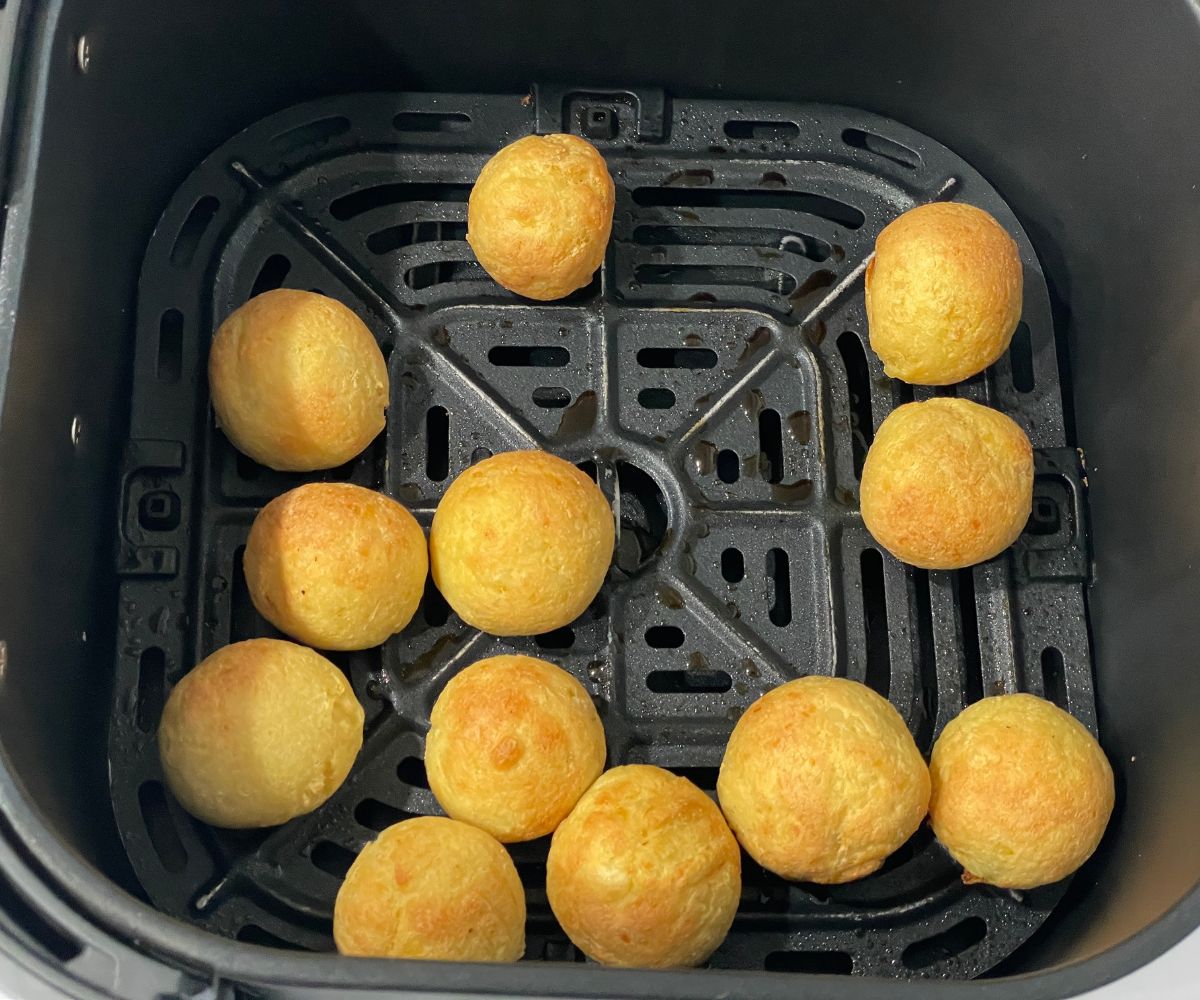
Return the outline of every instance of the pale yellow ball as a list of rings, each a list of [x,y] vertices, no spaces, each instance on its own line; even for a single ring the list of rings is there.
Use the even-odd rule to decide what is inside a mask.
[[[686,779],[649,765],[628,765],[609,770],[596,781],[553,835],[547,863],[547,894],[553,912],[572,941],[591,958],[608,965],[654,968],[694,966],[703,962],[724,940],[737,909],[741,888],[740,853],[735,840],[713,800]]]
[[[364,713],[344,675],[332,663],[310,649],[283,640],[255,639],[229,645],[214,652],[177,683],[167,699],[157,737],[166,781],[183,808],[204,822],[226,828],[251,828],[277,825],[317,808],[343,783],[362,745]]]
[[[1024,431],[1006,414],[964,399],[938,398],[899,407],[883,421],[867,454],[861,478],[861,510],[864,523],[877,542],[902,561],[926,569],[954,569],[967,567],[994,557],[1016,541],[1028,521],[1032,506],[1034,467],[1032,447]]]
[[[935,835],[964,868],[964,882],[983,882],[1005,888],[1026,889],[1058,881],[1077,870],[1097,848],[1114,806],[1114,781],[1111,766],[1099,744],[1078,720],[1049,702],[1027,693],[984,698],[970,706],[948,724],[936,743],[931,757],[932,795],[929,814]]]
[[[332,930],[338,951],[345,955],[468,962],[515,962],[524,954],[525,906],[524,891],[512,859],[494,838],[470,825],[442,817],[418,817],[395,824],[366,846],[351,866],[336,898]]]
[[[219,426],[237,449],[263,465],[281,471],[309,471],[340,466],[359,454],[384,428],[389,389],[386,364],[378,344],[362,320],[343,304],[314,292],[280,289],[261,293],[233,312],[215,333],[209,358],[209,380],[213,406]]]
[[[745,850],[764,867],[788,879],[831,884],[849,882],[872,873],[917,830],[926,813],[931,788],[927,767],[900,715],[888,701],[863,684],[843,678],[810,676],[791,681],[765,694],[743,714],[734,728],[720,769],[717,790],[724,814]]]
[[[295,488],[272,501],[258,513],[248,537],[243,562],[250,597],[260,613],[284,633],[310,645],[327,650],[356,650],[378,645],[409,624],[421,600],[428,570],[427,542],[419,523],[402,505],[375,491],[349,484],[316,483]]]
[[[554,664],[525,655],[501,655],[473,663],[453,678],[439,696],[431,713],[431,728],[426,738],[425,762],[430,788],[448,815],[480,827],[504,843],[529,840],[552,833],[603,769],[606,752],[603,726],[593,702],[578,680]]]
[[[612,559],[615,533],[612,510],[596,483],[571,463],[543,451],[518,451],[498,454],[466,469],[449,487],[436,510],[430,533],[430,558],[434,581],[451,608],[469,625],[499,636],[536,635],[565,626],[580,616],[599,591]]]
[[[969,378],[999,359],[1008,348],[1022,312],[1023,272],[1018,248],[1009,233],[987,212],[967,204],[938,202],[913,208],[889,224],[878,236],[874,256],[865,275],[865,297],[871,346],[883,361],[887,375],[918,385],[947,385]]]
[[[602,157],[589,142],[572,134],[529,135],[501,149],[483,167],[469,197],[467,239],[481,265],[499,284],[519,294],[542,301],[560,298],[587,284],[603,260],[612,223],[616,189]]]

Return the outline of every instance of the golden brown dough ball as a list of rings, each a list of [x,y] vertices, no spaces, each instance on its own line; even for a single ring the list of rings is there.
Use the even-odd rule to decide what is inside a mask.
[[[1102,837],[1114,805],[1114,781],[1111,766],[1099,744],[1081,723],[1054,704],[1027,693],[984,698],[970,706],[948,724],[936,743],[931,758],[932,794],[929,814],[935,835],[965,869],[963,880],[1025,890],[1057,881],[1074,872],[1090,857]]]
[[[551,834],[603,769],[606,752],[604,730],[596,709],[582,685],[569,673],[546,661],[522,655],[500,655],[471,664],[448,683],[433,707],[426,743],[425,761],[431,790],[448,815],[481,828],[503,842],[524,841]]]
[[[549,300],[560,298],[587,284],[603,260],[612,224],[616,190],[602,157],[591,143],[570,134],[528,135],[501,149],[484,165],[469,197],[467,239],[481,265],[501,286],[532,299]]]
[[[744,713],[733,730],[716,784],[721,807],[742,846],[760,864],[784,878],[830,884],[849,882],[872,873],[915,832],[926,814],[931,786],[927,767],[899,713],[885,699],[863,684],[843,678],[808,676],[787,683],[765,694]]]
[[[434,581],[451,608],[468,624],[498,636],[535,635],[566,626],[581,614],[599,591],[612,560],[615,522],[607,501],[595,482],[569,462],[540,450],[500,453],[465,470],[448,488],[435,513],[430,533],[430,557]]]
[[[899,407],[883,421],[868,452],[861,475],[861,510],[864,523],[877,542],[902,561],[926,569],[958,569],[988,560],[1010,546],[1023,531],[1031,512],[1034,468],[1031,444],[1024,432],[1008,415],[964,399],[937,398]]]
[[[337,950],[344,955],[453,961],[514,962],[524,955],[525,895],[514,864],[504,848],[488,834],[468,824],[441,817],[417,817],[386,828],[375,841],[365,847],[350,868],[335,900],[333,930]]]
[[[384,429],[389,390],[386,364],[378,344],[364,323],[346,306],[321,294],[280,288],[257,295],[232,313],[216,331],[209,358],[209,377],[212,400],[218,423],[235,447],[259,463],[280,471],[309,471],[337,467],[358,455]]]
[[[1022,312],[1022,265],[1016,243],[991,215],[976,207],[959,203],[932,203],[907,211],[883,229],[876,241],[875,254],[865,275],[865,297],[871,346],[880,357],[888,375],[914,384],[943,385],[959,382],[985,369],[1006,352]]]
[[[552,910],[571,940],[591,958],[608,965],[658,968],[700,965],[724,940],[737,909],[741,888],[740,854],[735,840],[715,803],[691,782],[652,765],[627,765],[607,771],[590,788],[554,834],[547,861],[547,894]]]
[[[347,776],[362,744],[364,713],[344,675],[332,663],[310,649],[283,640],[253,639],[226,646],[206,658],[173,688],[164,708],[157,738],[165,777],[174,795],[188,812],[205,822],[225,828],[255,828],[280,824],[314,809],[326,801]]]
[[[427,542],[420,525],[402,505],[379,493],[356,485],[319,483],[301,486],[274,499],[258,513],[248,537],[243,563],[250,597],[260,613],[284,633],[310,645],[329,650],[356,650],[378,645],[410,623],[421,599],[428,570]]]

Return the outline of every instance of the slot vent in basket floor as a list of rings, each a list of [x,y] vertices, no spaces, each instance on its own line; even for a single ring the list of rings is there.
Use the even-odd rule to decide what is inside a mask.
[[[764,690],[798,675],[832,672],[865,681],[891,698],[924,749],[967,701],[1014,688],[1044,692],[1095,727],[1083,594],[1087,565],[1078,463],[1064,436],[1054,335],[1038,260],[1005,204],[971,168],[930,139],[876,116],[823,107],[673,100],[669,129],[630,149],[628,95],[566,122],[579,129],[600,112],[609,137],[598,140],[618,187],[613,237],[601,277],[558,304],[517,299],[486,277],[465,243],[466,200],[484,152],[529,131],[553,111],[512,97],[356,96],[319,101],[272,116],[209,157],[176,194],[148,248],[141,279],[124,546],[136,555],[122,585],[111,759],[113,807],[147,895],[164,911],[235,939],[281,947],[328,948],[333,894],[357,851],[389,822],[438,810],[423,769],[429,708],[448,679],[473,660],[508,650],[544,656],[571,670],[590,691],[605,719],[611,762],[656,762],[713,791],[724,743],[735,720]],[[430,583],[414,623],[378,650],[336,656],[366,710],[366,739],[353,776],[325,807],[274,830],[245,834],[211,830],[187,818],[165,790],[154,739],[165,696],[186,670],[225,641],[275,633],[254,611],[241,578],[240,557],[254,513],[272,497],[306,480],[343,480],[383,489],[409,506],[426,527],[446,486],[469,465],[499,451],[536,446],[561,454],[595,478],[620,515],[613,569],[602,593],[577,622],[541,636],[501,641],[466,628]],[[858,474],[875,427],[899,402],[932,394],[888,381],[869,347],[860,285],[851,285],[816,319],[808,315],[871,250],[876,233],[903,208],[933,196],[953,176],[954,194],[992,211],[1016,236],[1026,267],[1025,312],[1012,355],[954,392],[1003,408],[1028,430],[1039,455],[1035,517],[1011,554],[962,573],[915,572],[878,550],[857,515]],[[1063,893],[1062,884],[1020,896],[964,884],[925,827],[875,875],[845,886],[792,885],[747,863],[740,915],[710,965],[794,973],[966,977],[988,970],[1033,934]],[[322,290],[361,314],[387,353],[393,391],[386,434],[343,468],[311,476],[274,473],[238,456],[209,419],[202,370],[209,331],[255,291],[278,286]],[[578,962],[545,903],[545,840],[511,847],[529,899],[528,956]]]

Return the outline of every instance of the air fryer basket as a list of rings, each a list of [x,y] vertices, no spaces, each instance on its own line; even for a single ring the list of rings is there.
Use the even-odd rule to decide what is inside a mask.
[[[1041,266],[1007,206],[973,169],[933,141],[881,117],[830,106],[671,100],[661,91],[536,88],[528,96],[360,95],[306,104],[264,120],[214,152],[177,192],[150,242],[139,288],[132,433],[123,477],[120,618],[110,772],[117,823],[143,887],[163,910],[216,932],[272,946],[329,949],[333,896],[356,850],[391,822],[438,810],[423,774],[423,737],[434,698],[458,668],[490,654],[517,651],[553,658],[585,683],[604,715],[611,764],[644,761],[669,767],[711,790],[732,722],[761,693],[797,675],[829,672],[865,681],[894,702],[924,750],[962,706],[987,694],[1025,690],[1047,695],[1096,728],[1083,593],[1087,564],[1078,453],[1065,446],[1054,335]],[[280,285],[326,292],[365,317],[389,357],[392,393],[388,431],[361,457],[325,477],[382,489],[409,505],[426,526],[447,483],[476,459],[511,448],[546,448],[582,464],[608,494],[620,523],[614,571],[591,609],[573,625],[530,639],[498,640],[463,625],[430,584],[417,621],[381,648],[337,657],[368,713],[366,744],[347,783],[320,810],[266,834],[219,832],[190,819],[165,791],[154,737],[166,690],[199,660],[228,641],[275,634],[249,603],[240,560],[257,509],[285,489],[321,476],[274,473],[238,455],[214,425],[207,401],[206,348],[215,325],[251,295]],[[869,253],[879,230],[906,207],[941,196],[990,209],[1018,238],[1025,269],[1025,312],[1011,352],[984,375],[944,391],[1001,407],[1025,428],[1037,450],[1035,516],[1014,550],[969,571],[928,573],[904,566],[874,546],[857,513],[857,478],[875,426],[915,389],[887,378],[867,343],[860,280],[817,315],[818,305]],[[842,887],[794,886],[748,862],[738,919],[711,966],[909,976],[975,976],[1007,956],[1041,924],[1066,884],[1023,894],[961,884],[959,869],[924,828],[877,875]],[[560,304],[533,304],[503,291],[476,264],[464,239],[467,194],[486,156],[521,134],[562,130],[588,135],[605,154],[618,191],[611,251],[592,285]],[[545,841],[512,847],[529,896],[528,958],[581,960],[545,904]]]
[[[1036,1000],[1075,994],[1142,965],[1200,921],[1200,745],[1196,733],[1200,466],[1190,408],[1200,392],[1197,340],[1200,21],[1191,0],[932,3],[798,0],[768,8],[708,0],[682,4],[277,3],[152,4],[143,0],[0,0],[0,969],[0,981],[19,995],[381,997],[398,991],[582,996],[949,997]],[[622,508],[624,549],[599,618],[530,646],[584,676],[619,630],[624,669],[593,671],[617,755],[655,759],[709,785],[729,717],[782,665],[855,672],[889,693],[927,746],[962,678],[972,699],[995,683],[1043,689],[1097,728],[1118,776],[1117,812],[1096,857],[1064,887],[1020,899],[955,886],[944,855],[918,839],[868,889],[909,894],[892,907],[748,875],[745,915],[711,969],[661,974],[604,969],[573,959],[539,896],[536,844],[520,860],[531,894],[533,960],[501,968],[345,959],[322,951],[333,873],[384,818],[431,807],[419,770],[421,713],[448,658],[476,653],[432,595],[408,634],[378,657],[342,657],[372,715],[371,765],[346,788],[346,809],[304,842],[196,832],[151,773],[153,712],[180,669],[217,643],[262,629],[237,585],[237,541],[257,506],[289,484],[238,460],[209,425],[198,358],[213,321],[247,295],[261,281],[306,284],[352,302],[390,349],[398,406],[369,460],[336,472],[384,487],[428,514],[454,464],[534,438],[585,464]],[[803,316],[831,289],[800,286],[822,269],[845,276],[884,219],[933,194],[952,175],[962,181],[948,196],[989,206],[1021,240],[1032,298],[1012,363],[965,387],[1027,422],[1039,446],[1038,509],[1002,578],[929,574],[929,586],[869,551],[854,511],[855,457],[901,387],[875,384],[855,286],[809,326]],[[426,205],[462,212],[453,192],[505,138],[539,128],[588,132],[628,177],[604,281],[553,307],[503,296],[461,254],[461,215],[366,229],[375,217],[414,207],[403,199],[332,218],[312,189],[295,209],[273,198],[290,168],[330,160],[329,184],[355,182],[338,153],[362,134],[427,155]],[[187,180],[208,155],[257,121],[319,100],[334,109],[315,132],[233,139],[247,173],[201,167],[226,187],[205,192]],[[219,200],[186,265],[139,289],[191,212],[184,191]],[[816,226],[732,259],[774,225],[722,226],[727,210],[752,218],[814,216]],[[711,423],[679,444],[687,415],[721,400],[730,369],[753,376]],[[824,218],[784,192],[819,194],[865,214]],[[624,368],[593,349],[607,338],[643,337]],[[369,123],[351,94],[410,95]],[[852,934],[855,921],[889,953],[885,975],[823,975],[885,968]],[[858,185],[834,191],[819,162],[865,168]],[[177,872],[175,901],[143,817],[152,820]],[[1061,622],[1024,614],[1050,586]],[[522,107],[530,80],[587,82],[586,91],[543,88]],[[1083,614],[1065,595],[1086,593],[1090,634],[1074,630]],[[805,135],[815,162],[778,155]],[[462,441],[464,411],[492,441]],[[712,369],[639,365],[647,362],[717,360]],[[779,602],[780,555],[787,553],[789,602]],[[281,850],[288,879],[260,865]],[[404,671],[440,640],[426,671]],[[364,254],[340,252],[388,228]],[[721,203],[731,189],[769,200]]]

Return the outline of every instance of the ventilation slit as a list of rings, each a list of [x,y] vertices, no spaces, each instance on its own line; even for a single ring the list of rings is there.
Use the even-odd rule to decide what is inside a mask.
[[[534,403],[539,407],[549,409],[559,409],[567,407],[571,401],[571,393],[564,387],[543,386],[533,390],[532,397]]]
[[[853,970],[853,960],[848,953],[837,951],[776,951],[768,954],[764,962],[764,970],[772,972],[796,972],[829,975],[850,975]]]
[[[788,554],[780,548],[771,548],[766,555],[766,574],[771,586],[771,595],[769,611],[769,617],[772,623],[778,627],[786,627],[792,621],[792,605],[790,583],[790,571]]]
[[[644,368],[671,369],[711,369],[716,367],[718,360],[717,352],[706,348],[657,348],[647,347],[638,351],[636,358],[638,365]]]
[[[724,124],[724,131],[728,138],[739,140],[751,140],[761,142],[778,142],[794,138],[799,135],[799,126],[793,121],[774,121],[731,119]]]
[[[156,376],[161,382],[176,383],[180,379],[182,367],[182,353],[183,315],[178,309],[165,310],[160,319],[159,338],[156,367]]]
[[[165,697],[165,652],[161,648],[151,646],[142,651],[139,661],[138,688],[136,719],[137,727],[144,733],[151,733],[156,729],[162,713]]]
[[[1044,696],[1050,701],[1064,710],[1068,710],[1064,656],[1057,647],[1051,646],[1044,649],[1041,656]]]
[[[763,478],[772,483],[782,482],[784,461],[783,450],[782,424],[779,412],[773,409],[765,409],[759,413],[758,427],[760,448],[763,458],[760,468]]]
[[[987,926],[983,918],[971,916],[945,931],[909,945],[903,952],[901,958],[905,967],[915,970],[922,969],[958,956],[983,940],[987,932]]]
[[[964,696],[966,704],[972,704],[982,698],[982,670],[973,569],[967,568],[957,571],[955,576],[963,646],[965,675],[964,680]]]
[[[525,346],[497,345],[489,350],[488,359],[491,364],[500,367],[564,367],[570,362],[570,353],[566,348],[555,346]]]
[[[422,617],[428,627],[439,628],[445,625],[450,615],[450,607],[435,585],[431,575],[426,582],[422,605]]]
[[[637,205],[649,207],[659,206],[689,209],[707,208],[763,209],[806,212],[853,230],[861,228],[865,221],[865,216],[861,210],[833,198],[801,191],[756,189],[744,190],[709,187],[642,187],[633,191],[633,200]]]
[[[574,644],[576,638],[574,630],[569,626],[565,626],[550,632],[537,635],[535,641],[539,648],[550,650],[563,650],[571,648]]]
[[[248,587],[244,570],[244,559],[245,547],[241,546],[235,551],[230,606],[230,643],[254,638],[267,637],[278,634],[262,617],[254,606]]]
[[[890,694],[890,649],[883,558],[880,552],[872,547],[862,550],[860,558],[866,651],[865,683],[885,698]]]
[[[1035,381],[1031,331],[1023,321],[1017,327],[1010,345],[1010,360],[1014,387],[1020,392],[1025,393],[1031,392],[1035,386]]]
[[[862,342],[855,333],[847,331],[838,338],[837,345],[845,364],[850,410],[853,461],[855,477],[860,479],[866,455],[873,437],[873,422],[870,391],[870,374]]]
[[[172,819],[164,787],[158,781],[147,781],[140,786],[138,793],[139,805],[148,836],[161,864],[169,873],[177,874],[183,871],[187,864],[187,853]]]
[[[373,798],[366,798],[357,805],[354,811],[354,818],[361,826],[377,832],[381,832],[394,824],[410,818],[410,814],[389,804]]]
[[[731,547],[723,550],[721,558],[721,570],[723,578],[729,583],[738,583],[745,577],[745,563],[743,553],[737,548]]]
[[[431,482],[442,482],[447,478],[449,467],[449,413],[443,406],[433,406],[426,413],[426,473]]]
[[[932,736],[932,729],[936,718],[938,699],[938,684],[929,575],[925,569],[913,568],[911,572],[911,588],[917,631],[918,647],[917,651],[920,688],[919,696],[922,713],[917,735],[917,743],[923,750],[928,749]]]
[[[412,787],[427,790],[429,789],[429,783],[424,762],[420,757],[408,756],[401,760],[397,767],[397,775],[400,781]]]
[[[676,626],[658,625],[647,629],[645,633],[646,644],[652,648],[678,648],[682,646],[685,638],[683,631]]]
[[[325,142],[349,131],[351,125],[350,120],[342,116],[331,116],[297,126],[276,135],[269,141],[275,149],[283,151],[300,148]]]
[[[250,297],[256,296],[264,292],[281,288],[291,269],[291,261],[285,256],[281,254],[272,254],[263,264],[251,288]]]
[[[468,114],[459,112],[444,113],[432,112],[401,112],[394,117],[393,122],[395,128],[400,131],[423,132],[455,132],[464,130],[470,127],[472,120]]]
[[[190,266],[203,235],[215,217],[219,207],[219,201],[210,194],[200,198],[193,206],[180,229],[169,256],[170,262],[173,266],[184,268]]]
[[[716,461],[716,470],[719,479],[728,485],[738,481],[740,474],[740,461],[736,452],[729,449],[723,449],[718,453]]]
[[[657,410],[668,409],[674,406],[676,401],[676,396],[670,389],[659,387],[649,387],[641,389],[638,395],[639,405],[646,409]]]
[[[356,854],[338,844],[331,841],[321,841],[313,847],[310,857],[314,866],[339,880],[343,879],[356,858]]]
[[[909,169],[917,169],[921,164],[921,158],[917,152],[902,144],[886,137],[859,129],[849,128],[843,131],[842,138],[847,145],[874,153]]]
[[[647,688],[654,693],[675,694],[704,693],[724,693],[732,688],[732,677],[724,671],[699,670],[689,669],[687,670],[658,670],[650,672],[646,679]]]

